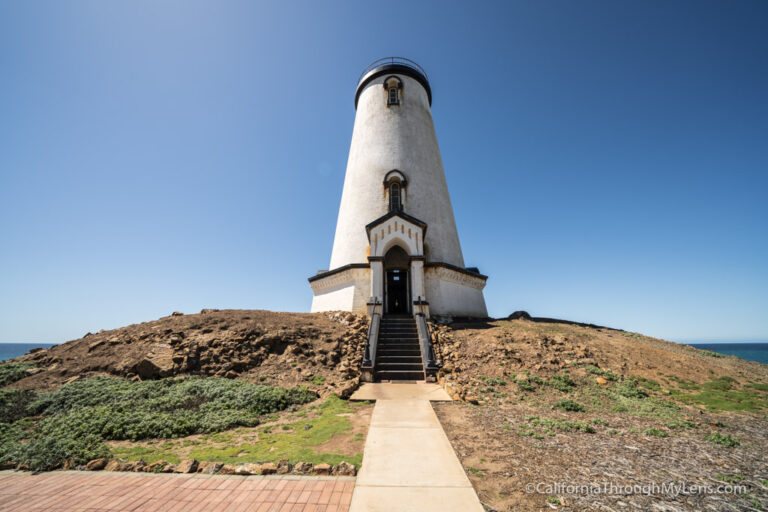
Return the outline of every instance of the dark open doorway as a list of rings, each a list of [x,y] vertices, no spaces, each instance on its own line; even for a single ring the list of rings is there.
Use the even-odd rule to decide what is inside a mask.
[[[409,289],[409,274],[408,270],[410,263],[410,259],[407,253],[401,247],[395,246],[385,253],[384,264],[385,313],[394,314],[406,314],[410,312]]]
[[[386,272],[387,312],[393,314],[403,314],[408,313],[408,270],[389,270]]]

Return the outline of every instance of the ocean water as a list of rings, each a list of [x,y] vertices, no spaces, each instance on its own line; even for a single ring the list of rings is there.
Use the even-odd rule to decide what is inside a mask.
[[[34,348],[48,348],[56,344],[46,343],[0,343],[0,361],[17,357],[24,355]]]
[[[698,349],[708,350],[724,354],[733,355],[743,359],[759,362],[764,364],[768,364],[768,343],[751,343],[687,343]]]

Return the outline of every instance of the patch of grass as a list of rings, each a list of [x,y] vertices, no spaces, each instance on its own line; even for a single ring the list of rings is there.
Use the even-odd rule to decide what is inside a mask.
[[[740,439],[733,437],[729,434],[722,434],[718,432],[713,432],[707,439],[712,442],[727,447],[734,447],[740,445]]]
[[[481,376],[480,379],[482,380],[487,384],[491,386],[505,386],[507,383],[504,379],[500,378],[496,378],[484,376]]]
[[[565,411],[579,412],[583,412],[587,409],[583,405],[572,400],[567,399],[563,399],[555,403],[555,407],[561,409]]]
[[[561,503],[559,498],[551,496],[547,496],[546,499],[547,502],[552,504],[555,505],[560,505]]]
[[[475,476],[478,477],[484,477],[485,475],[479,470],[478,469],[468,465],[467,470]]]
[[[602,419],[598,418],[594,418],[591,420],[593,424],[605,426],[608,426],[609,424],[608,422]]]
[[[699,353],[702,355],[715,358],[721,358],[725,357],[724,355],[710,350],[707,350],[699,349]]]
[[[626,398],[632,398],[639,399],[648,397],[648,392],[638,387],[636,380],[632,379],[628,379],[620,383],[616,388],[616,392],[620,395]]]
[[[746,387],[737,390],[737,381],[729,377],[720,377],[700,385],[698,393],[689,394],[678,392],[673,393],[674,397],[685,403],[692,403],[704,405],[707,409],[715,411],[721,410],[726,411],[757,411],[768,408],[768,399],[757,390]]]
[[[576,387],[576,384],[569,375],[565,374],[555,374],[545,383],[548,385],[563,392],[569,392]]]
[[[27,376],[26,371],[34,367],[34,364],[27,362],[17,362],[9,361],[0,363],[0,387],[6,386],[15,382]]]
[[[323,375],[313,375],[315,376],[306,377],[305,380],[316,386],[321,386],[325,383],[326,379]]]
[[[657,437],[664,438],[669,437],[669,433],[663,430],[662,430],[655,428],[649,428],[644,431],[645,434]]]
[[[697,424],[689,420],[683,420],[681,421],[676,421],[668,423],[667,427],[674,429],[685,428],[691,429],[694,428],[698,428]]]
[[[582,421],[571,421],[559,419],[548,418],[542,417],[530,416],[526,419],[533,427],[540,427],[547,431],[559,430],[565,432],[576,431],[586,433],[594,433],[595,431],[593,427],[587,423]]]
[[[323,462],[334,465],[342,461],[346,461],[359,466],[362,460],[362,453],[351,455],[317,452],[316,447],[335,436],[348,433],[353,427],[347,415],[354,412],[349,403],[332,395],[318,407],[319,417],[308,419],[285,425],[290,430],[277,432],[265,429],[259,432],[258,440],[237,445],[220,447],[202,445],[190,452],[190,457],[200,460],[229,463],[262,462],[277,462],[282,459],[287,459],[293,462],[304,461],[318,464]]]
[[[768,392],[768,383],[753,383],[748,386],[761,391]]]
[[[585,367],[586,371],[592,374],[600,376],[604,378],[609,381],[614,381],[618,380],[618,375],[613,373],[609,370],[604,370],[594,365],[589,365]]]
[[[598,411],[608,411],[618,413],[627,413],[635,416],[656,418],[668,420],[677,420],[682,410],[680,406],[671,401],[656,397],[647,397],[642,394],[630,393],[619,393],[625,389],[619,385],[603,387],[596,385],[581,388],[583,398],[587,399],[591,409]]]
[[[524,378],[522,379],[518,379],[517,378],[516,383],[519,389],[523,391],[531,391],[535,390],[535,387],[528,378]]]
[[[745,477],[739,474],[731,475],[718,474],[714,476],[720,480],[727,483],[736,483],[740,481],[744,480]]]
[[[110,454],[114,457],[129,460],[142,460],[148,464],[159,461],[164,460],[170,463],[176,464],[180,462],[180,459],[173,451],[161,449],[156,449],[151,447],[138,445],[140,446],[135,446],[116,448],[110,449]]]

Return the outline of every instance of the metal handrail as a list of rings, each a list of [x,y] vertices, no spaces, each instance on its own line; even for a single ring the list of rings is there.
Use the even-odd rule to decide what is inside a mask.
[[[377,67],[387,64],[397,64],[405,66],[415,70],[420,73],[428,80],[426,72],[419,64],[409,59],[401,57],[385,57],[374,61],[365,68],[358,79],[358,83],[363,79],[366,74]]]
[[[434,350],[428,325],[426,321],[426,316],[422,313],[417,313],[416,316],[417,329],[419,338],[423,364],[425,371],[436,371],[441,367],[437,361]]]
[[[376,312],[376,308],[383,304],[376,302],[373,306],[371,313],[371,319],[368,330],[363,359],[361,363],[361,368],[373,368],[375,361],[378,335],[380,319],[380,314]]]

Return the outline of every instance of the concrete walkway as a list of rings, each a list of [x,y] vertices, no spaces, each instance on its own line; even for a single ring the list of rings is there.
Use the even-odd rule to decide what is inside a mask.
[[[7,512],[213,512],[347,512],[355,478],[270,476],[167,475],[163,474],[58,471],[37,475],[3,470],[0,474],[0,511]]]
[[[357,477],[349,512],[484,512],[480,502],[450,444],[430,404],[430,400],[450,401],[450,397],[437,384],[366,384],[351,396],[353,400],[376,400],[364,451],[363,464]]]

